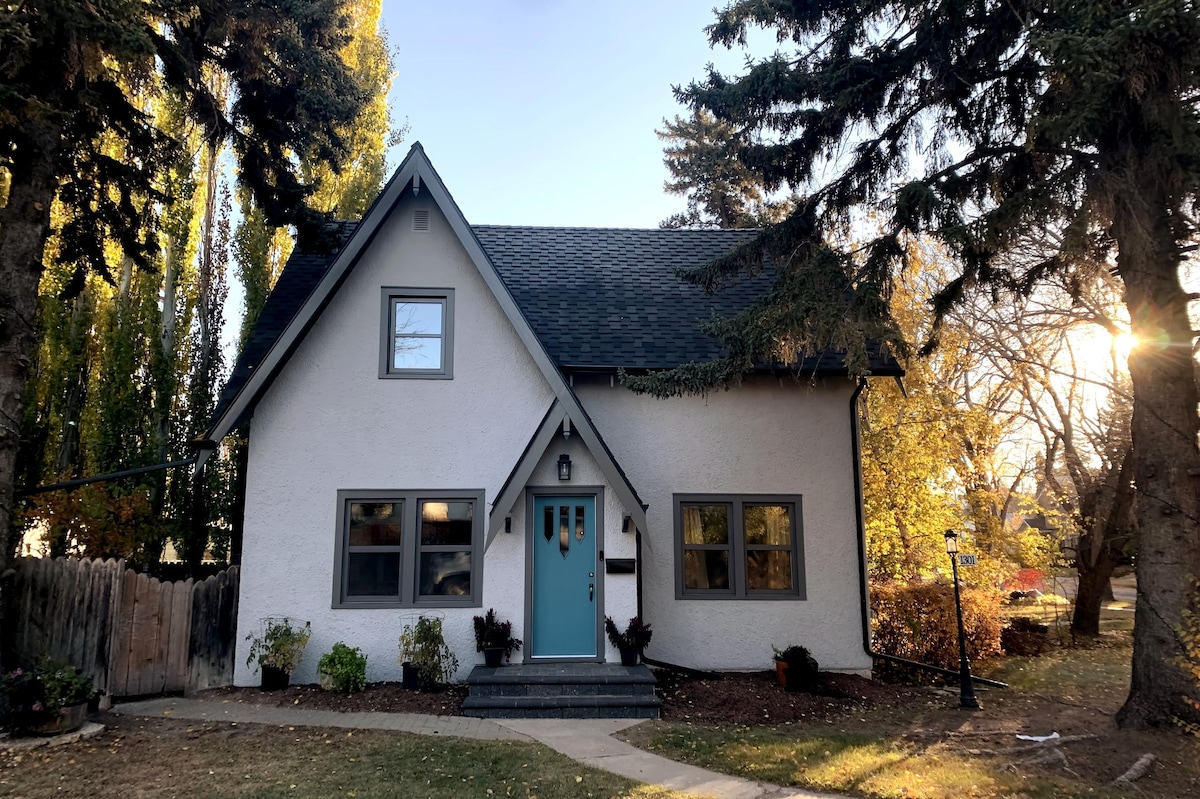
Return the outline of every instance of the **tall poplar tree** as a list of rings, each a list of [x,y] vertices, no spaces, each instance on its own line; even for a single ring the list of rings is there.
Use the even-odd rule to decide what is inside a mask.
[[[886,306],[895,275],[907,265],[903,236],[924,233],[942,241],[962,270],[936,294],[935,309],[942,314],[978,286],[1028,291],[1051,273],[1070,281],[1111,258],[1123,285],[1133,332],[1141,343],[1129,360],[1133,397],[1133,467],[1141,545],[1131,693],[1117,720],[1131,728],[1200,721],[1200,687],[1182,665],[1186,650],[1179,631],[1200,567],[1200,457],[1192,326],[1179,268],[1192,242],[1200,176],[1200,8],[1189,0],[855,0],[733,0],[706,31],[713,46],[744,44],[750,27],[769,28],[789,50],[749,65],[746,74],[730,78],[710,68],[704,79],[678,91],[680,99],[752,134],[738,154],[770,190],[792,187],[806,195],[790,217],[738,251],[692,274],[695,283],[715,288],[725,275],[758,265],[764,252],[783,255],[775,288],[746,314],[711,328],[725,339],[730,356],[716,363],[694,364],[634,385],[666,395],[736,380],[760,358],[774,356],[780,339],[806,341],[809,350],[844,345],[851,369],[866,370],[866,339],[898,340]],[[886,220],[883,231],[853,253],[831,245],[865,209],[879,209]],[[1033,262],[1002,260],[1030,230],[1055,232],[1059,245]]]
[[[187,115],[211,142],[230,142],[241,178],[274,224],[297,222],[306,235],[319,236],[318,216],[303,203],[309,192],[292,155],[300,151],[315,161],[339,164],[346,158],[345,142],[335,131],[360,113],[365,99],[337,53],[346,42],[346,21],[340,0],[208,0],[199,4],[121,0],[100,5],[79,0],[31,0],[0,10],[0,168],[7,180],[7,201],[0,210],[0,572],[9,558],[16,460],[26,381],[35,350],[34,320],[46,241],[51,233],[50,211],[56,200],[66,211],[60,234],[60,260],[76,269],[71,285],[77,292],[88,269],[112,280],[122,258],[141,268],[151,268],[158,250],[157,217],[165,173],[180,144],[126,93],[159,71],[164,88],[182,96]],[[213,95],[202,76],[208,68],[228,76],[236,99],[226,109]],[[114,260],[107,247],[115,242],[121,254]],[[110,154],[114,141],[120,143],[121,157]]]

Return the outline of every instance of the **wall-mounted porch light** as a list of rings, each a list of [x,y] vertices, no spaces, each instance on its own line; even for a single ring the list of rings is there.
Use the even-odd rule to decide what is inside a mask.
[[[630,515],[624,515],[622,521],[622,525],[621,529],[622,533],[627,533],[631,531],[632,523],[632,519]]]
[[[504,531],[507,535],[511,533],[511,516],[506,516],[504,524]]]
[[[558,470],[558,478],[562,481],[567,481],[571,480],[572,464],[568,454],[561,454],[557,462]]]

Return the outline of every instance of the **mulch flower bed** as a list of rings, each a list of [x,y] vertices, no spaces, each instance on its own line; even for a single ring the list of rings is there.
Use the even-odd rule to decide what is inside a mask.
[[[288,706],[347,712],[375,712],[414,713],[432,715],[462,715],[462,702],[467,694],[467,686],[449,686],[443,690],[431,691],[406,690],[397,682],[370,683],[365,691],[349,694],[326,691],[314,684],[292,685],[283,690],[267,692],[257,688],[225,687],[202,692],[201,698],[281,707]]]
[[[778,683],[774,672],[731,673],[700,677],[660,670],[656,672],[659,695],[663,698],[662,717],[664,721],[701,723],[719,725],[760,725],[829,719],[842,716],[851,711],[874,707],[903,705],[920,696],[920,689],[880,684],[856,675],[821,673],[820,694],[788,693]]]

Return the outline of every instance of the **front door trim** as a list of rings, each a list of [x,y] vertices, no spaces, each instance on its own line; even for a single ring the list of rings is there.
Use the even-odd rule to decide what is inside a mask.
[[[527,632],[526,638],[530,639],[533,626],[534,536],[536,524],[534,506],[536,498],[556,496],[589,496],[595,499],[596,588],[595,606],[596,614],[596,655],[592,657],[531,657],[532,642],[523,647],[523,662],[605,662],[604,629],[604,566],[602,558],[604,547],[604,487],[600,485],[552,485],[548,486],[527,486],[526,491],[525,511],[526,545],[526,568],[524,628]]]

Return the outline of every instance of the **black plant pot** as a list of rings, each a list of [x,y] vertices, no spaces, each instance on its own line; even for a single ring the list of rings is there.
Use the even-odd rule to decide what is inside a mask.
[[[619,647],[620,657],[622,666],[631,667],[637,665],[638,661],[639,651],[637,648],[633,648]]]
[[[504,655],[504,649],[500,647],[487,647],[483,651],[485,662],[485,666],[492,668],[496,668],[500,666]]]
[[[402,687],[407,690],[416,690],[420,687],[419,680],[420,672],[418,667],[409,661],[402,663]]]
[[[261,668],[261,688],[265,691],[276,691],[286,689],[289,685],[290,681],[290,677],[289,673],[279,668],[263,665]]]

